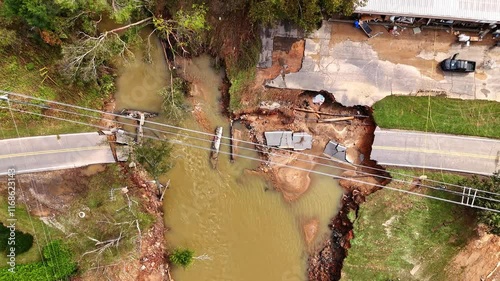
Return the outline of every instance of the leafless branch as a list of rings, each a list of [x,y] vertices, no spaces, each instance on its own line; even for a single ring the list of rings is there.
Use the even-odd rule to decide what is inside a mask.
[[[82,254],[81,257],[86,256],[84,255],[92,254],[96,253],[99,257],[103,252],[112,247],[116,247],[116,249],[119,245],[119,243],[122,238],[123,230],[121,230],[119,236],[116,238],[103,241],[100,241],[94,238],[87,236],[87,238],[94,242],[95,242],[96,249],[88,251]]]
[[[170,184],[170,179],[169,179],[165,186],[164,185],[163,190],[161,194],[160,201],[160,203],[163,199],[165,192],[168,188]]]

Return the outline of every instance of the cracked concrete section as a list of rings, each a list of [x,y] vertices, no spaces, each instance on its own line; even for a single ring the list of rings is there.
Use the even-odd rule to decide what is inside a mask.
[[[339,102],[347,106],[360,104],[370,106],[377,101],[390,94],[400,94],[405,95],[414,94],[419,91],[444,91],[452,98],[473,99],[483,99],[500,101],[500,48],[491,49],[487,46],[474,46],[464,47],[452,44],[447,52],[422,51],[414,57],[423,60],[434,61],[436,72],[440,72],[438,63],[444,59],[456,53],[460,53],[459,58],[477,61],[477,73],[464,74],[460,73],[443,73],[443,79],[434,79],[423,74],[417,67],[409,65],[396,63],[381,59],[368,40],[361,42],[346,40],[332,44],[332,27],[334,23],[324,22],[323,27],[306,38],[305,49],[302,67],[299,72],[286,74],[267,82],[266,85],[272,87],[319,91],[324,90],[331,92]],[[373,38],[369,40],[391,40],[390,35],[384,34],[385,38]],[[395,52],[405,52],[404,48],[393,51]],[[353,33],[358,31],[353,28]]]

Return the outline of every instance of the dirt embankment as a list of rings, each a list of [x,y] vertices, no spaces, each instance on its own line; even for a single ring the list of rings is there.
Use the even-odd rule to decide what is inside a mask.
[[[131,192],[136,196],[142,199],[140,206],[143,210],[153,218],[154,222],[145,232],[141,232],[136,242],[137,250],[139,254],[136,258],[126,257],[121,257],[117,263],[105,267],[101,270],[96,272],[89,272],[82,276],[81,280],[92,280],[108,278],[110,280],[127,280],[150,281],[173,281],[170,271],[165,244],[165,233],[166,229],[164,223],[162,202],[159,199],[158,190],[155,184],[151,183],[151,179],[147,172],[140,168],[136,168],[132,170],[128,168],[126,163],[121,163],[121,171],[133,184]]]
[[[356,216],[359,209],[359,205],[364,202],[366,196],[380,189],[372,185],[364,183],[365,184],[354,183],[348,180],[340,180],[340,184],[346,191],[342,199],[342,206],[339,212],[332,220],[329,226],[332,232],[330,237],[324,243],[323,248],[309,257],[308,277],[310,281],[321,281],[340,280],[343,262],[347,255],[350,244],[350,240],[354,238],[353,228],[353,224],[348,217],[349,212],[355,212]],[[378,177],[365,177],[361,179],[357,177],[355,178],[375,184],[384,185],[388,183]],[[342,176],[347,176],[345,172]]]
[[[359,204],[356,200],[353,192],[349,192],[343,195],[341,209],[335,218],[334,217],[328,227],[332,230],[332,233],[330,239],[326,240],[323,248],[309,257],[309,261],[308,276],[309,280],[340,280],[343,261],[347,254],[347,251],[350,247],[350,241],[353,237],[353,227],[348,217],[349,212],[353,211],[357,212]]]
[[[170,275],[170,271],[165,246],[165,233],[166,229],[164,224],[163,205],[159,199],[157,187],[151,183],[150,178],[146,172],[142,170],[134,170],[130,175],[133,182],[140,187],[140,192],[145,202],[143,205],[147,212],[154,217],[155,221],[151,228],[144,233],[140,242],[139,272],[136,280],[145,281],[150,281],[173,280]]]

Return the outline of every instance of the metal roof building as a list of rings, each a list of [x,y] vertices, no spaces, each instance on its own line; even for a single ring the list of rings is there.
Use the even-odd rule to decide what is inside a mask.
[[[368,0],[367,4],[363,7],[356,8],[355,13],[390,15],[414,17],[431,18],[456,20],[477,22],[494,23],[500,22],[500,0]]]

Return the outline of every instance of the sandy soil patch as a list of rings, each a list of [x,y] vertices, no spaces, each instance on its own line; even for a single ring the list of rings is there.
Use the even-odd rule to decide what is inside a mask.
[[[283,193],[284,198],[288,201],[293,201],[299,198],[302,194],[308,190],[311,182],[310,174],[309,170],[314,168],[315,164],[307,161],[311,161],[315,158],[312,156],[308,156],[295,154],[289,153],[291,154],[284,153],[280,151],[278,155],[271,156],[269,160],[275,163],[271,166],[274,174],[276,175],[276,188]],[[283,165],[292,166],[297,168],[287,167],[283,167]],[[305,169],[301,170],[295,168]],[[304,160],[306,161],[299,161]]]
[[[317,234],[319,227],[319,220],[317,219],[311,219],[304,223],[303,228],[303,229],[305,240],[308,246],[311,246]]]

